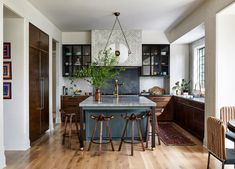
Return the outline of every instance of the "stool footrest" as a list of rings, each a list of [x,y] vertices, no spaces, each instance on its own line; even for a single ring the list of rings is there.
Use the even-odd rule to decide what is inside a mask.
[[[96,144],[109,144],[112,140],[111,141],[107,139],[106,141],[106,139],[102,139],[102,142],[100,143],[99,140],[89,140],[93,143]]]

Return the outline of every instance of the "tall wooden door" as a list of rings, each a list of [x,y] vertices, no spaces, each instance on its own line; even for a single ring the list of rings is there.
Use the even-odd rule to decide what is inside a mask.
[[[37,139],[41,134],[41,107],[40,84],[40,63],[40,59],[39,55],[40,51],[34,48],[30,47],[29,50],[29,64],[30,62],[29,69],[29,107],[30,113],[29,118],[30,116],[30,123],[29,121],[30,127],[30,140],[33,141]]]
[[[41,118],[41,124],[42,122],[41,128],[41,132],[44,133],[47,129],[48,131],[49,125],[49,66],[48,68],[49,62],[49,58],[48,53],[41,51],[40,60],[41,58],[41,78],[40,76],[41,82],[41,89],[42,97],[41,95],[42,101]]]
[[[29,104],[30,126],[30,141],[32,142],[39,138],[49,127],[49,36],[36,27],[30,23],[29,30]]]

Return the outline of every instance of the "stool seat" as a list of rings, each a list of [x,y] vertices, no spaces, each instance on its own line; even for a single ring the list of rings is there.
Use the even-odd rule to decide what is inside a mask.
[[[92,143],[99,144],[104,144],[111,143],[112,152],[113,150],[114,152],[114,148],[113,143],[111,138],[110,129],[108,126],[108,121],[109,121],[115,117],[113,116],[105,116],[102,114],[101,114],[98,116],[90,115],[90,118],[94,120],[95,120],[95,125],[93,129],[92,134],[89,145],[88,150],[89,151],[91,147]],[[105,122],[108,135],[108,141],[104,142],[102,137],[103,127],[103,122]],[[97,126],[98,128],[98,122],[100,125],[99,142],[98,142],[94,140],[94,136],[96,132]]]
[[[144,114],[139,114],[137,115],[133,113],[129,116],[121,114],[121,117],[125,120],[126,120],[125,126],[123,132],[121,139],[121,141],[119,147],[119,151],[121,151],[122,145],[123,142],[128,143],[132,144],[131,145],[131,154],[133,157],[133,145],[136,143],[134,139],[134,126],[135,122],[138,130],[138,133],[140,141],[140,142],[142,146],[143,151],[145,151],[145,150],[144,146],[141,132],[140,128],[139,123],[140,120],[144,119]],[[132,138],[130,142],[126,141],[124,137],[126,132],[127,132],[127,127],[130,120],[132,123],[132,131],[131,129]]]

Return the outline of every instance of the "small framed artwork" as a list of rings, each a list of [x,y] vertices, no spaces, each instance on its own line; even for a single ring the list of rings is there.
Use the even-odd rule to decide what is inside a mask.
[[[11,59],[11,43],[9,42],[4,42],[4,43],[3,47],[4,45],[3,52],[3,58],[6,59]]]
[[[12,98],[11,83],[12,82],[4,82],[3,85],[3,99],[11,99]]]
[[[3,63],[3,79],[6,80],[12,79],[12,66],[11,61],[6,61],[4,62]]]

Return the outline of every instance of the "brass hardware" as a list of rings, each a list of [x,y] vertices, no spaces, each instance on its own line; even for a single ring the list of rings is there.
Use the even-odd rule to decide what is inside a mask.
[[[119,98],[119,86],[124,84],[122,83],[118,83],[118,82],[117,78],[115,81],[115,85],[114,96],[117,98]]]

